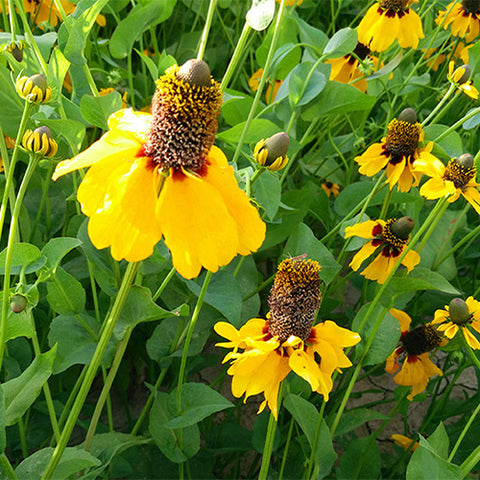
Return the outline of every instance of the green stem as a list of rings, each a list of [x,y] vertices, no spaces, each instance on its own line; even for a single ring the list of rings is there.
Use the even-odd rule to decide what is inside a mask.
[[[473,469],[478,463],[480,460],[480,445],[475,448],[475,449],[460,466],[461,470],[461,479],[463,480]]]
[[[96,349],[86,372],[85,377],[71,410],[70,414],[63,429],[59,442],[50,460],[42,477],[42,480],[47,480],[51,478],[65,449],[91,386],[94,380],[103,355],[112,336],[116,324],[138,269],[139,263],[130,263],[127,268],[120,288],[109,316],[107,319]]]
[[[2,366],[5,347],[5,343],[9,304],[11,272],[14,242],[18,224],[23,199],[27,189],[28,184],[31,178],[40,158],[38,155],[32,155],[29,162],[18,192],[11,220],[8,240],[6,252],[2,307],[1,323],[0,330],[0,371]]]
[[[423,248],[438,224],[441,218],[449,205],[445,197],[441,199],[440,198],[439,202],[441,206],[436,216],[430,225],[424,237],[416,249],[417,253],[420,253]]]
[[[201,39],[197,55],[197,59],[202,60],[205,51],[209,33],[211,26],[212,21],[217,2],[217,0],[210,0],[209,6]]]
[[[480,113],[480,107],[478,107],[472,110],[459,120],[439,135],[435,138],[435,142],[437,143],[444,138],[451,132],[455,130],[464,123],[464,122]]]
[[[456,86],[452,83],[447,91],[441,100],[432,111],[428,116],[421,124],[423,128],[436,114],[442,107],[451,95],[455,90]],[[434,122],[431,123],[435,123],[435,120]]]
[[[16,42],[16,38],[15,17],[15,10],[13,4],[13,0],[8,0],[9,12],[10,28],[12,36],[12,42]]]
[[[245,22],[243,29],[232,56],[229,65],[228,65],[220,85],[221,90],[224,91],[227,87],[230,81],[234,71],[237,69],[239,62],[241,56],[251,30],[250,26]]]
[[[271,43],[269,49],[262,76],[246,121],[243,129],[240,135],[233,159],[233,163],[237,162],[241,150],[247,133],[254,116],[267,79],[269,69],[273,59],[279,37],[280,27],[282,21],[284,10],[286,0],[282,0],[280,6],[277,16],[275,27]]]
[[[132,328],[127,328],[124,338],[121,341],[118,346],[110,369],[95,408],[88,430],[86,436],[83,448],[88,451],[101,414],[106,400],[109,394],[112,385],[125,352],[132,332]]]
[[[23,113],[15,142],[15,146],[13,151],[8,170],[5,187],[3,194],[2,203],[0,210],[0,238],[2,237],[3,229],[7,206],[7,202],[13,182],[14,172],[20,149],[21,141],[25,131],[27,123],[33,107],[33,104],[25,102]]]
[[[389,188],[385,197],[379,217],[379,219],[385,219],[387,214],[388,209],[389,207],[393,192],[393,189]]]
[[[281,466],[278,477],[278,480],[282,480],[285,467],[288,456],[288,453],[291,441],[293,430],[295,423],[295,421],[293,417],[292,417],[290,421],[289,429],[287,435],[287,437],[284,449]]]
[[[10,462],[4,452],[0,456],[0,466],[5,474],[8,478],[10,480],[18,480],[18,478]]]
[[[176,272],[176,271],[175,267],[172,267],[172,268],[167,275],[158,289],[152,297],[153,301],[156,301],[160,296],[172,278]]]
[[[309,479],[311,478],[313,469],[315,464],[315,460],[318,443],[319,437],[320,432],[322,424],[324,412],[326,405],[325,400],[322,404],[319,414],[317,418],[317,423],[312,444],[310,457],[308,462],[307,473],[308,471],[307,478]]]
[[[270,412],[269,420],[265,442],[260,471],[258,478],[258,480],[266,480],[268,473],[273,447],[277,422],[273,413]],[[278,411],[280,410],[283,388],[283,381],[282,381],[279,388],[277,404],[278,406]]]
[[[4,134],[0,124],[0,157],[3,161],[4,167],[4,174],[7,179],[9,177],[10,165],[9,156],[6,144]],[[10,211],[13,211],[14,206],[15,202],[15,193],[10,187],[7,193],[10,206]],[[18,238],[15,240],[19,240]],[[2,224],[3,226],[3,219]],[[3,213],[3,207],[2,210]],[[1,232],[0,235],[1,238]]]

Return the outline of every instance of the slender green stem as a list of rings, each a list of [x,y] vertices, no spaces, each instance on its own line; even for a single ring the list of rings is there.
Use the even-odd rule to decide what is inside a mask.
[[[440,101],[428,116],[421,124],[422,127],[429,123],[429,122],[437,113],[443,106],[448,99],[455,90],[456,86],[455,84],[451,84],[449,88],[443,97]],[[435,121],[431,122],[435,124]]]
[[[475,116],[480,113],[480,107],[478,107],[472,110],[459,120],[435,138],[435,142],[437,143],[444,138],[450,133],[455,130],[465,122],[471,118]]]
[[[5,264],[4,283],[1,323],[0,330],[0,371],[2,366],[5,347],[5,343],[9,304],[11,272],[14,242],[18,224],[22,202],[30,180],[37,165],[40,158],[38,155],[32,155],[18,192],[14,209],[12,215],[6,252]]]
[[[99,420],[106,400],[109,394],[112,385],[125,352],[132,332],[132,328],[127,328],[124,338],[121,341],[118,346],[110,369],[101,392],[94,411],[86,436],[83,448],[88,451]]]
[[[430,225],[424,237],[416,249],[417,253],[420,253],[423,248],[438,224],[443,214],[446,210],[449,205],[445,198],[443,198],[439,200],[441,206],[436,216]]]
[[[109,316],[107,319],[96,349],[86,372],[85,377],[71,410],[70,414],[68,418],[61,434],[60,440],[50,460],[42,477],[42,480],[47,480],[51,478],[65,449],[91,386],[94,380],[102,358],[113,333],[116,324],[138,269],[139,263],[130,263],[127,268],[120,288]]]
[[[10,462],[4,452],[0,456],[0,466],[3,471],[9,480],[18,480],[18,478]]]
[[[282,461],[278,477],[278,480],[282,480],[285,467],[288,456],[289,449],[293,432],[294,424],[295,426],[295,421],[293,417],[292,417],[290,421],[288,432],[283,454]]]
[[[2,237],[4,221],[5,219],[7,204],[7,200],[10,194],[10,191],[12,187],[15,167],[17,162],[22,138],[33,107],[33,104],[25,102],[23,113],[15,142],[15,146],[13,151],[8,170],[5,187],[3,194],[2,203],[0,211],[0,238]]]
[[[307,472],[307,478],[310,479],[312,475],[312,472],[314,468],[317,448],[318,444],[319,437],[322,424],[324,412],[326,406],[326,402],[324,401],[321,406],[319,414],[317,418],[317,423],[312,444],[310,457],[308,463]]]
[[[258,480],[266,480],[268,473],[273,447],[277,422],[273,413],[270,412],[269,420],[265,442],[260,471],[258,478]],[[284,382],[282,381],[279,388],[277,404],[278,411],[280,411],[282,396]]]
[[[233,164],[237,161],[247,133],[254,116],[267,79],[271,63],[272,63],[278,41],[281,24],[285,7],[286,0],[282,0],[280,6],[277,16],[275,27],[264,68],[262,76],[246,121],[243,129],[240,135],[233,159]]]
[[[16,42],[15,13],[14,15],[15,10],[13,4],[13,0],[8,0],[9,12],[10,28],[12,36],[12,42]]]
[[[379,217],[379,219],[385,219],[387,214],[391,199],[393,192],[394,191],[390,188],[389,188],[385,197]]]
[[[237,69],[241,55],[244,53],[244,48],[251,30],[250,26],[245,22],[243,29],[232,56],[229,65],[228,65],[220,85],[221,90],[224,91],[227,87],[230,81],[234,71]]]
[[[17,424],[19,432],[20,441],[22,453],[22,454],[25,459],[28,455],[28,447],[26,439],[25,428],[23,420],[23,418],[20,418]]]
[[[159,298],[166,287],[174,275],[175,275],[176,271],[175,267],[172,267],[172,268],[167,275],[158,289],[152,297],[153,301],[155,301]]]
[[[205,51],[209,33],[211,26],[214,12],[217,4],[217,0],[210,0],[209,6],[201,39],[197,55],[197,59],[202,60]]]
[[[474,468],[480,461],[480,445],[475,448],[475,449],[460,466],[461,470],[461,479],[463,480]]]
[[[0,157],[3,161],[4,167],[4,174],[6,178],[9,178],[10,166],[9,156],[6,144],[4,134],[0,124]],[[14,206],[15,202],[15,193],[11,187],[7,193],[10,206],[10,211],[13,211]],[[2,210],[6,209],[6,205]],[[3,219],[2,224],[3,226]],[[0,235],[1,238],[1,232]]]

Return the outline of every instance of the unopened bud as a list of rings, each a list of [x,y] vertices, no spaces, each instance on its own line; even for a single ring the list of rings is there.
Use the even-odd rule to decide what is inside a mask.
[[[42,74],[37,74],[30,77],[24,76],[17,80],[16,84],[16,88],[19,95],[31,103],[42,103],[47,102],[51,99],[52,91],[50,87],[48,87],[46,79]]]
[[[22,144],[25,149],[31,152],[45,156],[51,157],[55,155],[58,149],[58,146],[56,142],[52,137],[50,129],[46,126],[38,127],[35,131],[29,130],[26,131],[22,139]]]
[[[209,87],[211,84],[211,75],[210,70],[208,65],[205,61],[197,59],[190,59],[181,66],[176,75],[178,79],[182,80],[192,85],[196,85],[202,87]]]
[[[458,325],[462,325],[466,323],[470,320],[471,316],[468,306],[464,300],[459,298],[454,298],[449,304],[449,314],[451,321]]]
[[[19,313],[23,311],[26,307],[28,303],[28,301],[26,297],[20,294],[16,294],[11,297],[10,302],[10,306],[11,310],[15,313]]]
[[[466,169],[472,168],[474,164],[474,158],[471,154],[465,153],[467,154],[462,154],[456,161],[456,163]]]
[[[410,234],[414,227],[414,222],[409,216],[405,216],[398,219],[390,225],[390,229],[393,234],[398,238],[403,240],[407,240]]]
[[[417,116],[415,110],[412,108],[406,108],[399,114],[398,119],[398,120],[407,122],[412,124],[417,123]]]
[[[455,82],[461,84],[465,83],[470,79],[471,73],[471,67],[468,65],[464,64],[456,69],[453,75],[453,78]]]
[[[8,52],[12,54],[12,55],[19,63],[22,62],[23,58],[23,50],[25,49],[25,45],[24,42],[20,41],[18,42],[11,42],[6,48]]]
[[[264,166],[273,171],[277,171],[285,167],[288,162],[287,152],[289,145],[289,138],[288,134],[284,132],[279,132],[266,140],[262,140],[256,144],[253,155],[257,164]]]

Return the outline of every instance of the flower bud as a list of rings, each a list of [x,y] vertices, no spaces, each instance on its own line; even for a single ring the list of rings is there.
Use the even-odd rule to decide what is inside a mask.
[[[20,294],[16,294],[11,297],[10,302],[10,306],[11,310],[15,313],[19,313],[23,311],[26,307],[28,303],[28,301],[26,297]]]
[[[52,91],[50,87],[48,87],[46,79],[42,74],[37,74],[30,77],[23,76],[16,81],[16,88],[19,95],[30,103],[44,103],[49,101],[52,95]]]
[[[449,314],[451,321],[458,325],[462,325],[466,323],[470,320],[471,316],[468,306],[464,300],[459,298],[454,298],[449,304]]]
[[[468,65],[464,64],[456,69],[453,74],[453,81],[456,83],[463,84],[467,82],[470,78],[471,74],[471,67]]]
[[[417,123],[417,116],[415,110],[412,108],[406,108],[399,114],[398,119],[398,120],[407,122],[412,124]]]
[[[6,48],[6,49],[19,63],[22,62],[23,58],[23,50],[25,49],[25,45],[24,42],[20,41],[18,42],[11,42]]]
[[[456,159],[456,163],[466,169],[469,169],[473,167],[474,163],[474,157],[470,154],[467,153],[462,155]]]
[[[408,240],[410,234],[414,227],[414,221],[409,217],[405,216],[398,219],[390,225],[390,229],[393,234],[398,238],[404,240]]]
[[[50,129],[44,126],[38,128],[34,131],[30,130],[26,131],[22,139],[22,144],[25,149],[33,153],[51,157],[55,155],[58,149],[58,146],[56,142],[52,137]]]
[[[257,143],[255,147],[253,156],[258,164],[264,166],[273,171],[277,171],[285,167],[289,160],[286,154],[289,146],[289,138],[288,134],[284,132],[279,132],[266,140],[262,140]]]
[[[210,70],[208,65],[205,61],[197,59],[190,59],[181,66],[176,75],[179,80],[183,80],[191,85],[195,85],[205,87],[209,87],[211,83],[211,75]]]

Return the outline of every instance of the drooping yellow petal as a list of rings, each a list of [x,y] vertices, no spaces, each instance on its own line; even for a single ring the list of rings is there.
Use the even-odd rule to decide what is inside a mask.
[[[397,36],[400,47],[405,48],[417,48],[420,38],[424,38],[423,30],[421,20],[417,13],[412,10],[413,9],[408,9],[405,13],[405,15],[400,19],[401,25],[398,30],[398,34]]]
[[[401,263],[406,267],[408,272],[410,272],[420,261],[420,255],[416,252],[413,250],[409,250],[403,259]]]
[[[376,251],[378,247],[372,244],[372,242],[368,242],[355,254],[351,261],[349,265],[352,270],[356,271],[360,268],[362,263],[368,258]]]
[[[394,308],[390,308],[389,312],[392,316],[398,320],[400,326],[400,330],[402,334],[403,334],[409,331],[409,329],[411,322],[411,318],[408,314],[401,310]]]
[[[370,280],[376,280],[379,284],[383,284],[393,268],[393,267],[397,260],[393,260],[389,257],[385,257],[381,252],[361,273],[364,277]]]
[[[480,214],[480,192],[475,188],[471,187],[467,187],[463,192],[462,190],[462,194],[472,206],[475,210],[476,212]]]
[[[370,146],[361,156],[355,157],[355,161],[360,165],[359,172],[363,175],[371,177],[377,173],[387,165],[389,161],[389,156],[385,155],[384,146],[382,143],[375,143]]]
[[[364,222],[356,224],[355,225],[346,227],[345,232],[345,239],[353,236],[357,236],[363,238],[373,238],[373,229],[378,223],[382,224],[378,221],[369,220]]]
[[[470,332],[466,326],[463,326],[462,329],[463,334],[465,338],[465,339],[472,349],[480,350],[480,343],[473,333]]]
[[[311,385],[312,391],[316,391],[320,385],[319,376],[319,367],[312,356],[310,356],[302,350],[295,350],[292,354],[289,359],[289,365],[292,370],[298,375],[305,380]]]
[[[399,31],[402,27],[398,15],[389,16],[383,13],[373,27],[370,30],[371,40],[370,49],[377,52],[382,52],[388,48],[398,37]]]
[[[399,356],[399,352],[396,348],[388,358],[387,357],[385,369],[386,372],[391,374],[395,373],[398,369],[399,367],[398,360]]]

